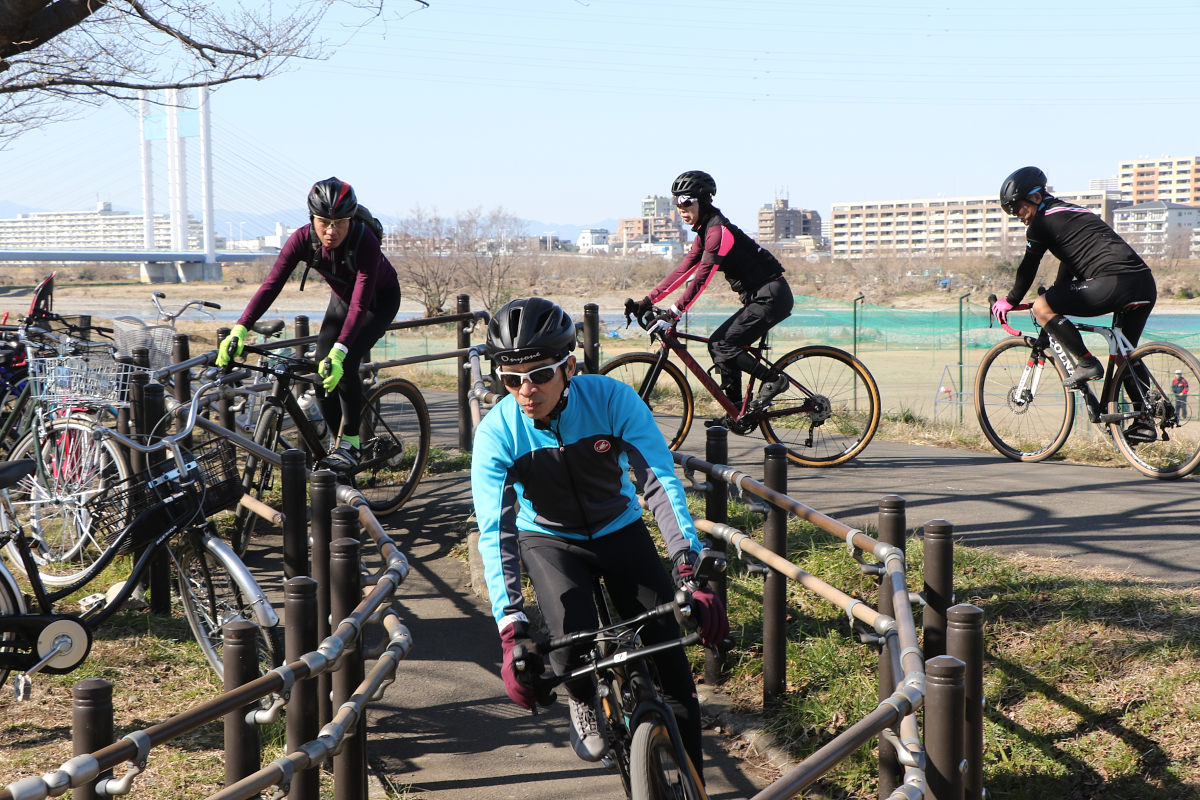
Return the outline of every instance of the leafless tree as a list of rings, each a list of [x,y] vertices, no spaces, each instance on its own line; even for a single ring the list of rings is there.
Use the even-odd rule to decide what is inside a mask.
[[[525,256],[517,253],[516,240],[524,234],[525,224],[516,216],[507,212],[500,206],[485,215],[479,208],[459,214],[457,221],[458,239],[465,251],[463,261],[465,269],[462,278],[463,287],[490,311],[494,311],[515,296],[514,275]]]
[[[456,286],[461,269],[460,256],[454,250],[453,225],[433,211],[428,211],[418,206],[410,212],[410,217],[402,223],[399,238],[401,247],[389,255],[398,273],[402,286],[416,290],[428,316],[434,316],[445,312],[447,302]]]
[[[49,122],[70,117],[83,105],[97,105],[107,99],[134,100],[140,91],[218,85],[238,80],[266,78],[282,69],[292,59],[324,59],[340,44],[322,37],[322,22],[336,5],[352,10],[351,30],[385,17],[384,0],[293,0],[289,3],[265,3],[247,0],[0,0],[0,146]],[[428,7],[428,0],[407,0],[405,11]],[[386,12],[393,18],[405,12]]]

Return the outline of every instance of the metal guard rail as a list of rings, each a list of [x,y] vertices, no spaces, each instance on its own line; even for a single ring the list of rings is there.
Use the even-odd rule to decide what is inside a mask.
[[[899,647],[887,647],[893,675],[902,675],[892,694],[865,717],[836,736],[784,776],[754,796],[751,800],[782,800],[796,796],[864,744],[899,724],[900,741],[894,743],[905,768],[905,781],[892,792],[890,800],[917,800],[925,795],[924,754],[915,713],[924,703],[926,680],[924,659],[920,648],[906,581],[904,552],[879,541],[753,479],[749,474],[725,465],[716,465],[688,454],[675,452],[673,456],[693,483],[692,472],[697,470],[764,500],[844,540],[855,559],[867,551],[884,567],[897,617],[889,617],[805,571],[758,543],[745,533],[723,523],[696,520],[697,528],[730,544],[835,605],[851,620],[859,620],[885,639],[898,639]]]
[[[214,797],[249,798],[264,788],[290,780],[294,772],[336,753],[372,698],[394,678],[395,668],[411,649],[411,634],[388,605],[411,569],[407,559],[371,513],[364,497],[351,487],[338,486],[338,499],[359,509],[360,518],[387,565],[370,591],[359,603],[352,614],[343,620],[317,649],[288,664],[284,664],[253,681],[145,729],[135,731],[97,752],[76,756],[41,776],[26,777],[0,789],[0,800],[38,800],[58,796],[96,779],[99,774],[127,761],[131,765],[123,777],[107,779],[108,794],[127,794],[134,778],[143,770],[151,749],[219,719],[233,711],[273,694],[281,696],[269,709],[254,711],[256,723],[272,722],[295,682],[338,669],[342,658],[369,620],[379,616],[388,634],[388,643],[378,662],[316,739],[310,742]]]

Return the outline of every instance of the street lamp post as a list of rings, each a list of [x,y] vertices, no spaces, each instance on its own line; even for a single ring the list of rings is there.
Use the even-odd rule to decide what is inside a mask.
[[[243,221],[239,223],[239,249],[250,249],[244,247],[244,234],[243,232],[245,223],[247,222]]]

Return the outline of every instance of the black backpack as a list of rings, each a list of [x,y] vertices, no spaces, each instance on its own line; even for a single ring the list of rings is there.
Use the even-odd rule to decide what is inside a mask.
[[[345,245],[343,261],[350,269],[352,273],[357,271],[356,257],[358,246],[362,237],[364,229],[369,228],[382,244],[384,236],[383,224],[364,206],[359,204],[354,213]],[[310,232],[310,248],[306,263],[305,271],[302,275],[299,290],[303,291],[308,272],[319,259],[321,245],[313,228]]]

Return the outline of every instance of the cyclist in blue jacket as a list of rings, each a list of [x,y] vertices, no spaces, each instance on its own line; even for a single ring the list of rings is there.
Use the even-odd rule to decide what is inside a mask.
[[[648,408],[627,385],[602,375],[574,375],[576,332],[571,318],[553,302],[537,297],[512,301],[498,311],[488,327],[486,349],[508,394],[487,413],[476,433],[472,461],[472,493],[480,533],[479,544],[491,606],[502,640],[502,675],[508,696],[526,709],[537,703],[537,685],[529,676],[541,673],[540,663],[519,672],[514,669],[512,650],[520,642],[532,649],[522,590],[522,562],[552,637],[599,626],[592,593],[592,576],[603,576],[619,615],[626,619],[671,599],[675,591],[646,526],[629,472],[633,469],[662,533],[673,564],[674,583],[690,591],[703,642],[714,646],[728,635],[728,622],[720,598],[692,582],[693,566],[701,548],[669,450]],[[688,661],[681,647],[654,656],[664,693],[676,714],[688,753],[699,773],[701,766],[699,707]],[[572,746],[581,758],[595,762],[604,756],[605,744],[594,709],[595,682],[586,678],[567,683]],[[646,645],[680,636],[675,619],[659,619],[641,631]],[[564,674],[584,653],[563,649],[550,654],[555,673]]]

